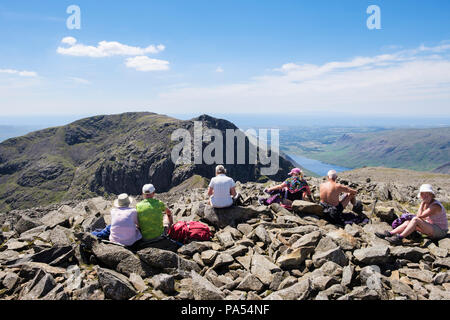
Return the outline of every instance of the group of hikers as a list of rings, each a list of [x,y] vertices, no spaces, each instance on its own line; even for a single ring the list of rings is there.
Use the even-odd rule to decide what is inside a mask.
[[[142,248],[151,247],[174,251],[183,244],[170,237],[170,230],[174,225],[172,213],[162,201],[155,199],[155,187],[151,184],[145,184],[142,189],[143,200],[136,204],[134,199],[126,194],[121,194],[114,202],[114,206],[111,212],[111,225],[101,230],[92,233],[99,237],[135,250]],[[411,215],[390,232],[380,233],[376,232],[375,235],[386,240],[393,245],[400,245],[404,239],[416,231],[426,235],[435,241],[446,237],[448,232],[448,223],[445,207],[436,199],[436,195],[431,185],[425,184],[420,187],[418,197],[421,201],[417,215]],[[328,180],[320,185],[320,204],[323,208],[326,217],[332,222],[342,222],[345,208],[351,203],[353,212],[362,215],[362,202],[355,200],[358,191],[338,183],[336,170],[330,170],[327,176]],[[295,168],[288,173],[289,177],[282,184],[263,190],[270,195],[270,199],[260,199],[261,204],[269,204],[275,202],[290,210],[294,200],[306,200],[314,203],[313,195],[301,169]],[[210,205],[215,208],[226,208],[238,204],[242,197],[236,190],[236,185],[233,179],[227,176],[225,166],[219,165],[215,169],[216,176],[211,179],[207,193]]]

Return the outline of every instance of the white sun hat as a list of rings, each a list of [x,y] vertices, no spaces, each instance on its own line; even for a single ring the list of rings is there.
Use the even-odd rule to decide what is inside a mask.
[[[133,198],[128,196],[128,194],[124,193],[125,194],[120,194],[116,200],[114,202],[114,206],[118,208],[125,208],[130,207],[130,203],[131,205],[134,201],[134,199]]]
[[[427,193],[433,193],[431,194],[436,195],[432,188],[433,187],[429,184],[424,184],[420,187],[419,191],[418,198],[420,198],[420,195],[422,192]]]

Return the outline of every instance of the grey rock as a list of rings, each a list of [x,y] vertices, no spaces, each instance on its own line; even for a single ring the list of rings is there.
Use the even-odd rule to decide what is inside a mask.
[[[428,251],[425,249],[417,247],[411,247],[397,246],[392,248],[391,249],[390,251],[391,255],[392,255],[398,259],[405,259],[414,262],[419,262]]]
[[[269,235],[267,231],[264,227],[260,225],[253,231],[259,240],[265,243],[266,244],[270,244],[271,240]]]
[[[203,262],[207,265],[209,265],[213,264],[218,254],[218,252],[214,250],[206,250],[201,253],[201,258]]]
[[[234,258],[229,254],[225,253],[222,253],[218,255],[218,256],[215,260],[214,264],[211,268],[216,269],[230,264],[234,262]]]
[[[47,300],[56,301],[69,300],[70,298],[68,293],[64,290],[64,286],[61,284],[57,284],[51,291],[42,298],[42,300]]]
[[[303,236],[294,243],[291,248],[296,249],[302,247],[316,247],[321,238],[321,234],[319,231],[315,231],[310,233]]]
[[[175,281],[173,276],[166,274],[159,274],[152,277],[151,281],[152,285],[156,290],[160,290],[166,294],[170,294],[174,292],[175,288]]]
[[[184,255],[189,256],[193,256],[196,252],[200,253],[211,248],[211,247],[204,243],[196,241],[195,241],[193,242],[192,242],[179,248],[177,252]]]
[[[347,287],[349,287],[352,282],[353,277],[354,273],[354,267],[350,265],[343,267],[342,281],[341,282],[342,286]]]
[[[132,285],[128,280],[128,278],[121,274],[112,270],[102,268],[98,268],[97,271],[99,282],[105,295],[105,298],[115,300],[127,300],[136,295],[137,293]]]
[[[433,283],[436,285],[440,285],[444,283],[449,283],[450,281],[450,272],[448,271],[446,272],[441,272],[437,274],[433,277]]]
[[[338,246],[334,241],[334,240],[329,237],[325,236],[321,238],[315,249],[315,252],[325,252],[333,249],[338,248]]]
[[[148,287],[140,275],[135,273],[131,273],[129,277],[129,280],[130,282],[138,292],[142,292],[146,290]]]
[[[349,299],[352,300],[377,300],[380,298],[378,292],[365,286],[361,286],[359,287],[355,287],[349,295]]]
[[[323,208],[322,206],[318,204],[305,201],[297,200],[293,202],[292,207],[292,208],[295,213],[304,214],[310,214],[320,216],[318,217],[323,216]]]
[[[433,267],[441,267],[445,268],[450,269],[450,257],[448,257],[444,258],[436,259],[433,264]]]
[[[375,264],[375,265],[387,263],[390,259],[389,254],[389,247],[385,246],[374,246],[376,247],[371,247],[355,250],[353,254],[357,261],[364,264]]]
[[[24,215],[17,221],[17,222],[14,227],[15,231],[20,235],[25,232],[29,230],[37,227],[42,226],[42,222],[36,219],[33,219]]]
[[[328,261],[330,261],[334,262],[342,267],[347,265],[348,263],[348,259],[344,252],[339,248],[335,248],[328,251],[322,252],[317,252],[313,255],[312,259],[314,266],[318,268]]]
[[[296,249],[289,253],[284,254],[279,257],[277,261],[277,265],[284,269],[297,268],[301,267],[300,266],[313,251],[314,253],[314,247],[310,246],[312,247],[301,247]]]
[[[309,279],[306,279],[301,281],[296,284],[282,290],[274,292],[267,296],[264,300],[304,300],[308,299],[308,298],[311,293],[311,283]]]
[[[247,253],[248,251],[248,247],[241,245],[237,245],[227,250],[225,253],[229,254],[234,258],[241,256]]]
[[[296,277],[292,276],[288,276],[281,282],[277,290],[282,290],[287,288],[297,283],[298,283],[298,279]]]
[[[448,237],[443,239],[438,242],[439,246],[439,248],[444,249],[448,249],[446,250],[450,251],[450,238]]]
[[[272,282],[273,278],[272,273],[277,272],[282,270],[279,267],[271,262],[263,256],[258,254],[254,254],[252,258],[251,263],[251,270],[250,268],[251,273],[255,275],[263,284],[268,285]]]
[[[254,291],[258,292],[262,290],[264,286],[264,284],[255,276],[251,274],[248,274],[237,287],[237,290],[250,291]]]
[[[195,300],[221,300],[225,299],[225,294],[205,278],[199,275],[193,270],[191,273],[192,282],[196,284],[192,287],[193,291],[193,296]]]
[[[403,268],[399,269],[399,272],[405,274],[407,277],[419,280],[423,282],[430,283],[434,282],[433,281],[434,273],[430,271],[425,270],[413,269],[406,268]]]
[[[230,232],[221,232],[216,235],[220,243],[226,248],[232,247],[235,243],[232,236]]]
[[[9,291],[15,288],[15,287],[19,282],[20,278],[19,277],[16,273],[12,272],[8,272],[4,278],[2,282],[2,285]]]
[[[320,276],[318,277],[313,277],[311,285],[313,290],[319,291],[323,291],[327,289],[333,285],[340,283],[334,277],[326,276]]]
[[[392,289],[395,294],[401,294],[399,295],[405,296],[412,300],[417,300],[417,295],[411,287],[405,283],[401,281],[397,280],[391,280],[390,283]]]
[[[27,285],[21,293],[21,297],[20,300],[36,300],[42,298],[53,289],[56,285],[54,278],[49,274],[48,274],[43,271],[39,271],[36,275],[34,279]]]

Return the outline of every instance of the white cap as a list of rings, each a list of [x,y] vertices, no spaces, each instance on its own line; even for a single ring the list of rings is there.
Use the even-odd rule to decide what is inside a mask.
[[[420,187],[419,191],[418,198],[420,198],[420,194],[423,192],[428,193],[433,193],[431,194],[435,195],[435,192],[433,190],[431,185],[429,184],[424,184]]]
[[[155,192],[155,187],[151,184],[147,184],[143,186],[142,191],[143,194],[151,194]]]
[[[328,177],[332,179],[336,179],[337,177],[337,172],[334,170],[330,170],[327,175]]]

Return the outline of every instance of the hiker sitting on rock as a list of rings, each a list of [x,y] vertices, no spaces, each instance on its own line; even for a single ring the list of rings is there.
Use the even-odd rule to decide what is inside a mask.
[[[284,200],[283,198],[283,203],[291,207],[293,201],[298,200],[303,200],[306,198],[311,202],[313,202],[310,189],[308,184],[304,178],[302,170],[298,168],[293,168],[289,174],[291,177],[287,179],[281,184],[265,190],[265,192],[271,194],[275,191],[280,191],[287,190]]]
[[[240,194],[236,192],[234,179],[226,176],[226,170],[223,165],[218,165],[215,171],[216,177],[212,178],[209,187],[207,195],[211,197],[210,198],[209,202],[212,207],[217,208],[224,208],[231,207],[240,198]]]
[[[138,215],[139,227],[143,238],[140,241],[136,242],[132,249],[137,250],[149,247],[157,248],[165,250],[175,251],[179,248],[175,241],[171,240],[167,235],[167,231],[173,224],[172,212],[166,206],[163,202],[154,198],[155,194],[155,187],[151,184],[145,184],[142,189],[142,195],[144,199],[136,205],[137,215]]]
[[[106,233],[109,228],[109,241],[126,246],[130,246],[142,238],[142,236],[138,228],[139,222],[138,224],[137,211],[132,206],[134,199],[125,194],[121,194],[114,202],[114,206],[111,210],[111,226],[106,228]]]
[[[448,232],[448,222],[445,208],[439,201],[435,199],[435,193],[430,184],[425,184],[420,187],[418,198],[422,200],[417,214],[411,221],[406,221],[398,227],[390,232],[380,233],[375,233],[378,237],[383,238],[392,244],[397,245],[402,244],[403,238],[407,237],[415,231],[425,234],[434,240],[439,240],[446,237]]]
[[[333,211],[330,218],[335,219],[339,219],[339,217],[350,202],[352,203],[354,212],[361,213],[362,211],[362,205],[360,201],[356,202],[356,197],[357,191],[336,182],[337,178],[337,174],[335,170],[330,170],[328,173],[328,181],[320,185],[320,204],[324,207],[324,211],[326,210]],[[341,197],[342,192],[345,194]],[[335,210],[329,210],[330,208]]]

